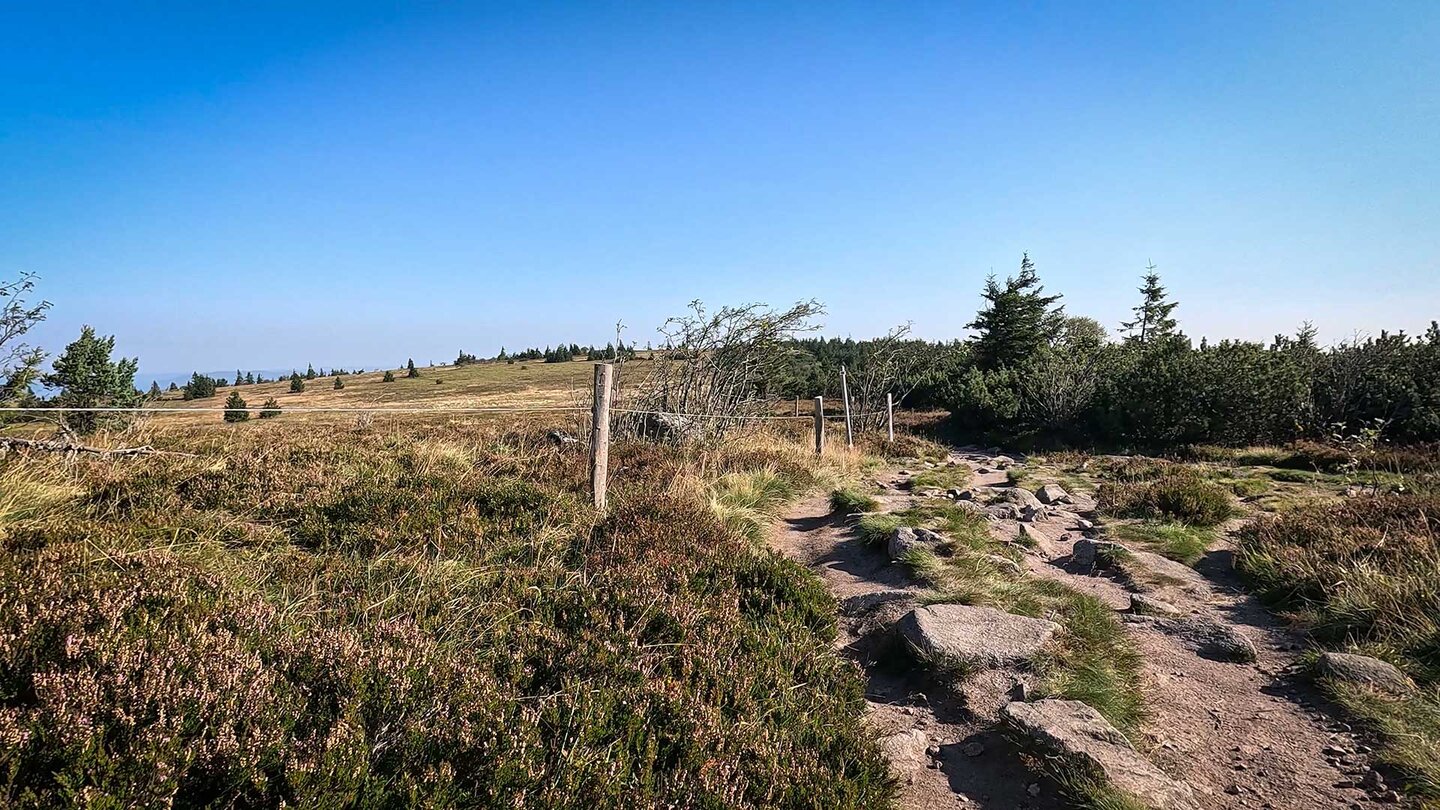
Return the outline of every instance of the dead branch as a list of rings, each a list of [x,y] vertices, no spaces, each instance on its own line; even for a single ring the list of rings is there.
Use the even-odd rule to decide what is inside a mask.
[[[69,454],[88,454],[106,457],[118,457],[148,455],[174,455],[188,457],[198,457],[194,454],[174,451],[156,449],[148,445],[134,447],[109,449],[79,444],[67,439],[61,438],[44,440],[28,439],[16,437],[0,437],[0,453],[19,448],[52,452],[63,452]]]

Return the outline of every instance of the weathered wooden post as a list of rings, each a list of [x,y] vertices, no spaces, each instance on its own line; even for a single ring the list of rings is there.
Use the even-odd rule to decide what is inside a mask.
[[[814,398],[814,433],[815,451],[817,455],[823,455],[825,441],[824,418],[824,409],[823,396],[818,396]]]
[[[846,368],[843,364],[841,369],[842,381],[842,395],[844,406],[844,410],[846,441],[847,448],[853,448],[853,431],[852,427],[850,401],[848,394],[848,381]]]
[[[591,482],[594,507],[601,510],[605,509],[608,478],[608,453],[610,437],[610,411],[613,365],[606,363],[595,363],[594,368],[594,386],[591,441]]]
[[[894,439],[893,404],[893,394],[887,391],[886,398],[887,428],[888,440],[893,443]]]

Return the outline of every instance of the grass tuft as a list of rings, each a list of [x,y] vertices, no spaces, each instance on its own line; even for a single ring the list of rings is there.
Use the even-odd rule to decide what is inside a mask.
[[[832,511],[844,514],[850,514],[866,512],[874,512],[880,508],[880,502],[874,497],[864,493],[852,486],[835,488],[831,493],[830,500]]]

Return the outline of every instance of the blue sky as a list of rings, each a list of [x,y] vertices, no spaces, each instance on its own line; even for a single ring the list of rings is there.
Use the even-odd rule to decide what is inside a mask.
[[[1012,273],[1025,250],[1070,310],[1114,326],[1134,303],[1138,276],[1149,259],[1159,267],[1189,334],[1263,339],[1312,319],[1327,341],[1384,328],[1420,331],[1440,310],[1440,4],[1431,2],[827,3],[13,3],[0,0],[0,277],[35,271],[55,309],[37,338],[58,349],[90,322],[142,361],[142,372],[419,362],[564,340],[604,342],[622,318],[638,340],[694,297],[716,304],[818,298],[829,306],[826,333],[868,336],[907,320],[926,338],[961,337],[987,272]]]

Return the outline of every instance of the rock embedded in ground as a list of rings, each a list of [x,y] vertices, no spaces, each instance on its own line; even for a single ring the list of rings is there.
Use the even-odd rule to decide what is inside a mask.
[[[939,536],[927,530],[908,527],[898,527],[891,533],[887,546],[887,552],[892,560],[898,560],[907,552],[917,549],[933,550],[938,544]]]
[[[1357,654],[1326,652],[1316,661],[1315,669],[1318,676],[1362,685],[1393,696],[1402,697],[1412,694],[1416,689],[1415,683],[1404,673],[1394,666],[1380,659]]]
[[[1014,504],[1018,507],[1031,507],[1039,509],[1044,506],[1030,491],[1018,488],[1002,488],[994,490],[999,502],[1008,502]]]
[[[1179,619],[1154,619],[1148,622],[1151,626],[1179,639],[1202,656],[1216,660],[1245,663],[1255,661],[1258,656],[1255,644],[1235,627],[1201,616],[1193,616]]]
[[[1061,628],[1051,621],[1006,613],[989,607],[952,604],[940,604],[915,609],[900,619],[896,629],[921,659],[941,667],[953,666],[972,671],[1025,666],[1039,654]]]
[[[1101,560],[1105,553],[1119,551],[1129,551],[1119,543],[1083,538],[1076,541],[1072,547],[1071,558],[1073,563],[1080,566],[1093,567]]]
[[[1020,510],[1014,503],[996,503],[985,508],[985,513],[991,518],[997,520],[1018,520],[1020,517]]]
[[[855,595],[841,600],[839,604],[840,613],[845,616],[852,617],[865,614],[884,604],[912,599],[917,596],[917,592],[897,589],[889,589]]]
[[[998,455],[993,458],[989,462],[991,466],[997,469],[1003,470],[1013,465],[1015,462],[1012,458],[1002,455]]]
[[[911,730],[878,738],[877,743],[881,751],[896,771],[902,772],[922,768],[926,762],[925,752],[929,742],[928,734],[916,728]]]
[[[1001,709],[1002,722],[1024,742],[1037,746],[1060,761],[1062,767],[1076,770],[1101,778],[1110,786],[1155,807],[1170,810],[1193,810],[1198,806],[1189,787],[1169,777],[1135,750],[1127,738],[1104,719],[1096,710],[1081,702],[1056,699],[1044,699],[1033,703],[1013,702]]]
[[[1042,503],[1047,505],[1052,504],[1061,503],[1069,500],[1069,495],[1064,489],[1057,484],[1050,483],[1043,486],[1035,491],[1036,498]]]
[[[1181,616],[1183,611],[1169,603],[1153,597],[1138,593],[1131,595],[1130,600],[1129,612],[1137,615],[1170,618]]]

